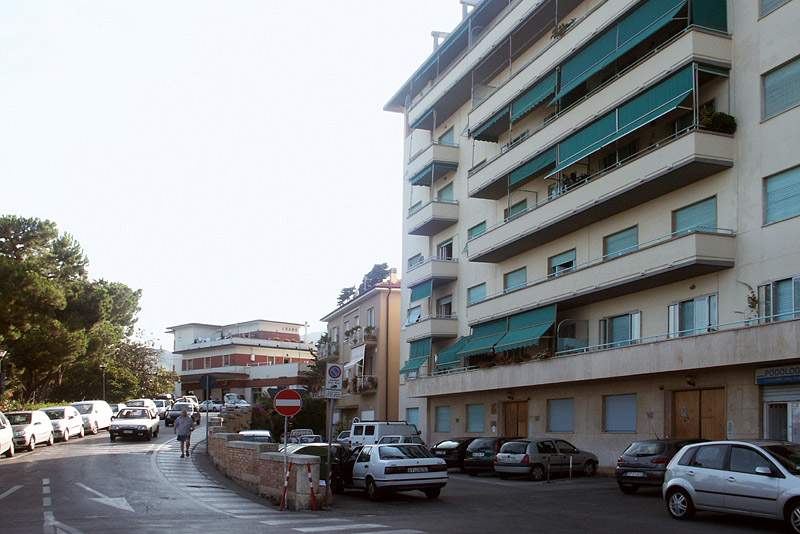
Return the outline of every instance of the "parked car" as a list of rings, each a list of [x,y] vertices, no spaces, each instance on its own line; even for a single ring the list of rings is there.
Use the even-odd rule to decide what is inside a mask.
[[[171,403],[165,399],[154,399],[154,403],[156,407],[160,419],[164,419],[166,415],[167,410],[171,407]]]
[[[250,403],[243,399],[238,399],[225,403],[225,405],[229,410],[233,408],[247,408],[251,407],[251,403]]]
[[[350,445],[349,444],[350,430],[344,430],[339,433],[335,440],[338,443],[342,445],[346,448]]]
[[[502,445],[508,441],[519,439],[519,437],[490,437],[486,438],[477,438],[468,445],[464,461],[464,471],[471,476],[476,476],[480,471],[490,472],[494,472],[494,464],[496,456]]]
[[[7,458],[13,457],[15,453],[14,436],[12,426],[8,420],[2,412],[0,412],[0,454],[5,454]]]
[[[301,436],[299,436],[297,444],[304,444],[323,443],[324,441],[323,436],[316,434]]]
[[[127,407],[145,407],[155,409],[157,410],[155,403],[152,399],[134,399],[125,402]]]
[[[800,444],[783,441],[756,440],[752,441],[715,441],[689,445],[681,449],[668,464],[662,489],[669,514],[676,519],[690,519],[699,510],[723,512],[783,520],[787,523],[791,532],[800,533]]]
[[[458,468],[463,470],[466,453],[468,446],[477,438],[473,437],[458,437],[441,441],[431,448],[431,452],[437,457],[444,459],[449,468]]]
[[[169,393],[164,393],[166,394],[161,394],[157,395],[155,400],[167,400],[170,406],[175,402],[173,394]]]
[[[169,426],[173,425],[175,420],[182,414],[182,410],[186,409],[188,414],[192,417],[196,425],[199,425],[201,420],[201,415],[197,405],[190,402],[177,402],[168,410],[164,420],[165,426]]]
[[[100,400],[92,400],[90,401],[83,401],[70,404],[75,407],[81,415],[84,426],[84,430],[89,432],[94,435],[101,429],[109,429],[113,415],[113,411],[107,402]]]
[[[242,441],[248,441],[266,443],[276,443],[272,436],[270,430],[244,430],[239,432],[241,442]]]
[[[512,440],[503,444],[496,456],[494,468],[499,478],[507,478],[511,476],[527,476],[534,480],[541,480],[552,474],[575,473],[579,472],[586,476],[593,476],[596,472],[598,461],[597,456],[587,451],[582,451],[567,441],[559,439],[540,438],[536,439]]]
[[[63,406],[61,407],[49,407],[41,410],[49,417],[53,426],[55,438],[65,442],[69,440],[71,436],[75,436],[84,437],[85,433],[82,417],[75,407],[71,406]]]
[[[354,448],[361,445],[372,445],[377,444],[382,437],[388,435],[417,436],[421,433],[414,424],[410,424],[404,421],[354,421],[351,426],[351,433],[349,439],[348,448]]]
[[[335,493],[342,493],[345,488],[365,489],[369,500],[379,500],[386,492],[418,490],[423,491],[429,499],[436,499],[448,480],[447,467],[443,459],[434,457],[426,447],[415,444],[381,444],[355,447],[342,462],[333,466],[331,482],[331,490]]]
[[[219,412],[222,405],[220,401],[211,399],[213,400],[207,400],[199,403],[199,411],[204,412]]]
[[[623,493],[633,494],[641,487],[661,487],[667,465],[672,458],[683,446],[704,441],[700,439],[688,438],[674,438],[670,439],[654,439],[633,442],[619,457],[615,472],[619,488]]]
[[[120,410],[128,406],[125,405],[127,404],[121,403],[113,403],[109,405],[112,411],[112,420],[117,417]]]
[[[154,437],[158,437],[160,420],[156,409],[145,407],[130,407],[122,410],[119,415],[110,426],[109,431],[110,441],[114,442],[117,437],[124,438],[130,438],[139,437],[149,441]]]
[[[294,429],[289,432],[288,443],[299,443],[300,437],[314,435],[314,431],[311,429]]]
[[[418,436],[385,435],[378,442],[378,444],[383,444],[387,443],[392,444],[397,443],[408,444],[412,444],[425,445],[422,439]]]
[[[187,394],[175,400],[175,403],[180,402],[190,402],[196,405],[200,405],[198,399],[195,395],[191,394]]]
[[[12,427],[14,435],[14,442],[15,448],[26,448],[30,451],[34,450],[37,443],[47,443],[50,447],[54,443],[54,433],[53,426],[48,416],[44,412],[38,411],[24,411],[7,413],[6,416]]]
[[[328,475],[327,461],[328,449],[330,446],[331,452],[331,460],[333,465],[339,463],[344,459],[347,454],[347,450],[340,444],[336,443],[331,444],[325,443],[303,443],[299,444],[288,444],[288,454],[301,454],[321,457],[319,480],[326,480]]]

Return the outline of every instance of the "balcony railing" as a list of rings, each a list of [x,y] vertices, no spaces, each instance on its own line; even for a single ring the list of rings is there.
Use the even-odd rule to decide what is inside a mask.
[[[344,338],[349,347],[355,347],[364,344],[372,344],[377,343],[378,337],[378,331],[377,327],[371,326],[355,328]]]
[[[340,344],[337,342],[329,342],[318,345],[318,359],[323,360],[340,356]]]
[[[370,375],[358,375],[356,376],[345,379],[343,386],[344,391],[349,394],[361,394],[374,392],[378,387],[378,381],[377,377]]]

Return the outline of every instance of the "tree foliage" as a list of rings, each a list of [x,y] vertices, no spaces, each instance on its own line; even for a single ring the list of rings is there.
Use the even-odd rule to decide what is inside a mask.
[[[355,296],[356,292],[356,286],[352,286],[348,287],[342,289],[337,299],[337,307],[342,305],[350,300]]]
[[[362,281],[358,287],[354,286],[343,288],[340,293],[337,299],[337,307],[341,306],[357,296],[368,291],[376,285],[384,281],[389,276],[391,271],[386,263],[374,265],[371,270],[362,277]]]

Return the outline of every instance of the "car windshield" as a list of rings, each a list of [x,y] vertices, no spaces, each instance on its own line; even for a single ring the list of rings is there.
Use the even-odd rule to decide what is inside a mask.
[[[393,445],[380,447],[379,453],[381,459],[403,459],[426,458],[431,458],[432,455],[425,447],[413,445]]]
[[[800,445],[792,444],[782,444],[780,445],[771,445],[762,447],[766,450],[791,473],[795,475],[800,475]]]
[[[72,405],[77,409],[79,413],[84,414],[90,414],[92,410],[92,405],[90,404],[74,404],[76,405]]]
[[[155,400],[154,403],[155,403],[157,407],[165,407],[166,405],[166,401],[162,400]]]
[[[131,400],[133,401],[128,401],[125,403],[127,406],[136,407],[143,407],[145,404],[143,400]]]
[[[192,405],[188,403],[177,403],[172,407],[171,411],[177,411],[179,412],[185,409],[186,409],[188,413],[192,411]]]
[[[51,420],[55,420],[62,419],[65,417],[65,410],[63,409],[57,409],[55,410],[46,410],[45,412]]]
[[[11,425],[17,425],[30,424],[32,419],[32,414],[28,413],[10,413],[6,415]]]
[[[126,409],[121,412],[119,418],[126,419],[147,418],[146,410],[134,409]]]
[[[666,444],[663,442],[634,442],[627,448],[623,454],[631,456],[641,457],[646,456],[654,456],[663,454],[666,448]]]

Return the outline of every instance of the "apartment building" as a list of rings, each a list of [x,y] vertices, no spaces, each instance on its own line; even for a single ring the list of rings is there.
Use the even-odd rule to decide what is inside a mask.
[[[342,398],[334,402],[333,424],[352,422],[355,417],[364,420],[398,420],[398,403],[401,309],[401,285],[397,278],[397,269],[392,269],[388,279],[375,285],[344,303],[320,320],[327,323],[327,336],[318,346],[318,360],[328,363],[342,363],[344,368]]]
[[[205,393],[199,383],[201,375],[212,375],[216,380],[216,387],[211,390],[211,398],[222,399],[226,393],[235,393],[253,403],[270,389],[303,388],[302,372],[309,369],[313,363],[312,346],[301,339],[301,333],[305,335],[305,325],[301,324],[276,321],[255,320],[227,325],[192,323],[169,327],[166,332],[174,335],[174,354],[180,358],[180,367],[177,371],[180,377],[180,394],[194,393],[201,400],[205,400]]]
[[[384,108],[405,115],[403,321],[400,415],[419,424],[428,443],[453,435],[554,436],[597,453],[602,466],[610,467],[631,440],[661,436],[800,439],[800,151],[796,150],[800,122],[800,0],[483,0],[441,41]]]

